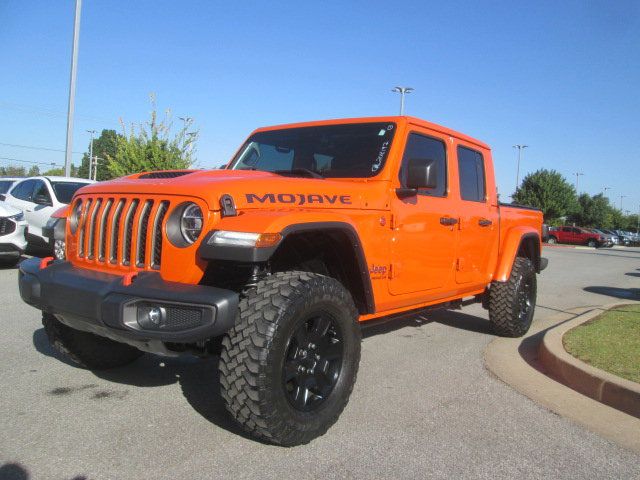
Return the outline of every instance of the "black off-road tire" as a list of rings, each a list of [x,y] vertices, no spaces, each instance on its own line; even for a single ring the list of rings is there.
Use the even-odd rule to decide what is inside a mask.
[[[219,364],[221,390],[227,409],[242,428],[255,438],[284,446],[292,446],[304,444],[325,433],[336,421],[347,404],[356,379],[360,355],[361,334],[357,319],[358,314],[351,295],[338,280],[320,274],[293,271],[276,273],[261,281],[241,299],[236,325],[225,335]],[[331,339],[330,346],[341,342],[339,374],[334,370],[331,390],[327,395],[315,397],[321,403],[310,411],[303,411],[291,401],[291,390],[287,391],[285,376],[285,365],[290,365],[291,348],[298,352],[296,332],[300,331],[301,326],[314,325],[317,318],[328,318],[331,326],[328,331],[341,334],[341,341]],[[305,398],[311,395],[306,391]]]
[[[43,313],[42,320],[47,336],[52,346],[66,358],[79,367],[92,370],[99,370],[115,368],[127,365],[143,355],[143,352],[131,346],[89,333],[74,329],[63,324],[50,314]]]
[[[489,291],[489,318],[496,334],[506,337],[519,337],[524,335],[530,328],[534,316],[537,288],[535,267],[529,258],[517,257],[514,262],[510,276],[507,282],[493,282]],[[530,303],[525,302],[525,298]]]

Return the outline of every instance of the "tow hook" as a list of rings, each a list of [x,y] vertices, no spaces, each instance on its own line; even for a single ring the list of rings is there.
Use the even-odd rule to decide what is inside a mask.
[[[40,270],[44,269],[50,265],[55,259],[54,257],[44,257],[46,258],[42,258],[40,262],[39,267]]]

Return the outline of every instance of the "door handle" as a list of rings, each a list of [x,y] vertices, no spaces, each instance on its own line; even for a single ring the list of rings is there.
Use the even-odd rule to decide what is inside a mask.
[[[483,218],[478,221],[478,225],[482,227],[486,227],[492,225],[492,221],[488,219],[484,218]]]
[[[441,217],[440,220],[441,225],[450,226],[454,225],[458,223],[458,219],[457,218],[449,217]]]

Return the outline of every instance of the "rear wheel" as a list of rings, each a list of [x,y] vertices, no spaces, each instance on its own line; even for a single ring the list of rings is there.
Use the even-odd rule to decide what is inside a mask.
[[[587,244],[587,246],[592,247],[597,247],[597,243],[594,239],[590,239]]]
[[[238,423],[252,436],[285,446],[304,444],[325,433],[336,421],[347,403],[355,382],[360,355],[360,330],[357,320],[357,311],[350,294],[336,279],[318,274],[293,271],[274,274],[261,281],[241,300],[237,323],[224,338],[220,362],[222,394],[228,410]]]
[[[530,259],[523,257],[517,257],[514,262],[510,276],[507,282],[493,282],[489,291],[489,317],[495,331],[499,335],[509,337],[520,337],[528,331],[532,322],[535,309],[537,291],[536,274],[534,266]]]
[[[94,370],[110,369],[127,365],[143,355],[143,352],[131,346],[89,333],[74,329],[63,324],[51,314],[43,313],[42,320],[46,333],[51,344],[57,351],[79,367]]]

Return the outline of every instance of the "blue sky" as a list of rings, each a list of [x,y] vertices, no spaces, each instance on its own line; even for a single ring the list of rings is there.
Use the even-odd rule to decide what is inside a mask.
[[[528,144],[521,167],[522,174],[541,168],[555,168],[574,183],[574,172],[581,171],[580,190],[595,194],[607,186],[613,202],[635,212],[640,206],[640,2],[619,0],[510,2],[380,2],[376,1],[262,2],[84,0],[80,42],[74,151],[86,151],[89,139],[86,129],[119,128],[118,118],[134,123],[147,119],[149,109],[148,94],[155,92],[160,109],[171,108],[175,116],[194,116],[201,135],[197,150],[200,167],[212,167],[224,163],[253,128],[269,124],[328,118],[396,114],[399,98],[389,90],[395,85],[409,85],[416,89],[407,99],[407,113],[459,130],[492,145],[500,192],[505,199],[515,188],[516,154],[512,144]],[[64,149],[74,0],[43,1],[3,0],[0,7],[0,143]],[[63,163],[64,153],[0,145],[0,157]]]

